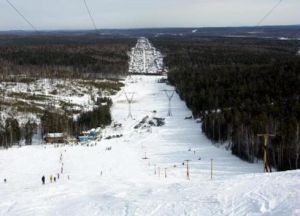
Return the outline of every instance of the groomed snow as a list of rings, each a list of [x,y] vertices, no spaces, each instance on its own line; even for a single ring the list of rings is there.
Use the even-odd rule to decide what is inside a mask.
[[[239,159],[223,148],[219,148],[214,145],[201,134],[201,125],[192,120],[185,120],[191,113],[175,93],[172,103],[173,117],[167,117],[168,102],[163,90],[173,88],[163,83],[157,83],[158,77],[146,76],[133,76],[125,81],[124,92],[135,92],[134,101],[131,108],[135,120],[127,119],[128,108],[123,90],[113,97],[114,104],[112,110],[112,114],[115,121],[123,126],[119,128],[106,128],[104,136],[123,134],[122,138],[110,139],[104,139],[95,146],[91,147],[83,146],[62,146],[58,148],[43,145],[9,149],[0,151],[0,215],[7,216],[45,216],[62,215],[66,216],[117,215],[201,215],[205,216],[216,215],[279,215],[300,215],[300,170],[267,174],[262,173],[262,164],[250,164]],[[156,109],[155,116],[166,118],[165,126],[140,129],[136,130],[132,128],[147,115],[151,117]],[[56,183],[49,183],[49,176],[60,172],[64,162],[64,172]],[[190,180],[186,179],[185,166],[181,165],[185,159],[190,159]],[[210,160],[214,158],[213,180],[210,179]],[[41,184],[41,176],[46,174],[46,185]],[[2,178],[7,178],[7,184],[3,183]],[[163,174],[167,167],[167,179]],[[144,160],[145,152],[149,160]],[[158,167],[160,167],[160,178],[158,174]],[[59,160],[62,153],[62,161]],[[106,149],[111,146],[111,150]]]

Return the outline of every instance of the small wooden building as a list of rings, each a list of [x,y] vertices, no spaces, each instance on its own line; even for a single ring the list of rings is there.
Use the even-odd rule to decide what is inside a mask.
[[[49,144],[60,143],[64,143],[66,139],[66,135],[63,133],[49,133],[45,135],[44,138],[45,142]]]

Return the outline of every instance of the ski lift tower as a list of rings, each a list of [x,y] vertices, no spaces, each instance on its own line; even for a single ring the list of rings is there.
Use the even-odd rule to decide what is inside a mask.
[[[163,90],[165,93],[168,99],[168,112],[167,116],[172,116],[171,103],[173,97],[175,92],[175,90]]]

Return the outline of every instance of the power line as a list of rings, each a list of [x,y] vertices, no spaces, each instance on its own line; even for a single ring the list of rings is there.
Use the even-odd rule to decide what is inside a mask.
[[[20,16],[24,19],[23,20],[27,22],[27,24],[29,24],[32,28],[34,31],[38,32],[38,31],[35,27],[22,13],[8,0],[6,0],[7,2],[19,15]]]
[[[280,1],[275,4],[277,5],[275,5],[270,9],[272,10],[270,10],[264,15],[262,19],[260,19],[258,23],[257,22],[256,27],[259,27],[265,20],[266,19],[270,16],[277,7],[281,4],[283,0],[278,0]]]
[[[88,13],[92,24],[96,32],[98,30],[96,25],[95,22],[95,21],[92,15],[88,5],[86,1],[87,0],[83,0]]]

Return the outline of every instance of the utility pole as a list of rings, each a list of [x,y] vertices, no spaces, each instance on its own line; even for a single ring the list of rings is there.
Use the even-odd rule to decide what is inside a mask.
[[[213,178],[213,159],[211,159],[211,181]]]
[[[146,160],[150,158],[147,157],[147,153],[145,151],[144,157],[141,159]]]
[[[146,73],[146,52],[144,47],[143,49],[143,62],[144,64],[143,65],[144,73]]]
[[[175,90],[163,90],[165,93],[167,97],[169,102],[168,105],[168,112],[167,116],[172,116],[171,106],[171,102],[175,92]]]
[[[184,162],[186,165],[186,171],[187,179],[190,180],[189,166],[189,164],[188,164],[190,160],[185,160]]]
[[[264,159],[264,172],[272,172],[271,167],[269,163],[269,159],[268,148],[269,138],[272,137],[276,137],[274,136],[276,135],[267,133],[265,134],[257,134],[258,137],[263,137],[264,139],[264,144],[263,148],[264,152],[264,156],[263,161]]]
[[[133,101],[133,98],[135,94],[134,92],[124,92],[128,105],[128,118],[134,119],[133,118],[131,109],[131,105]]]

